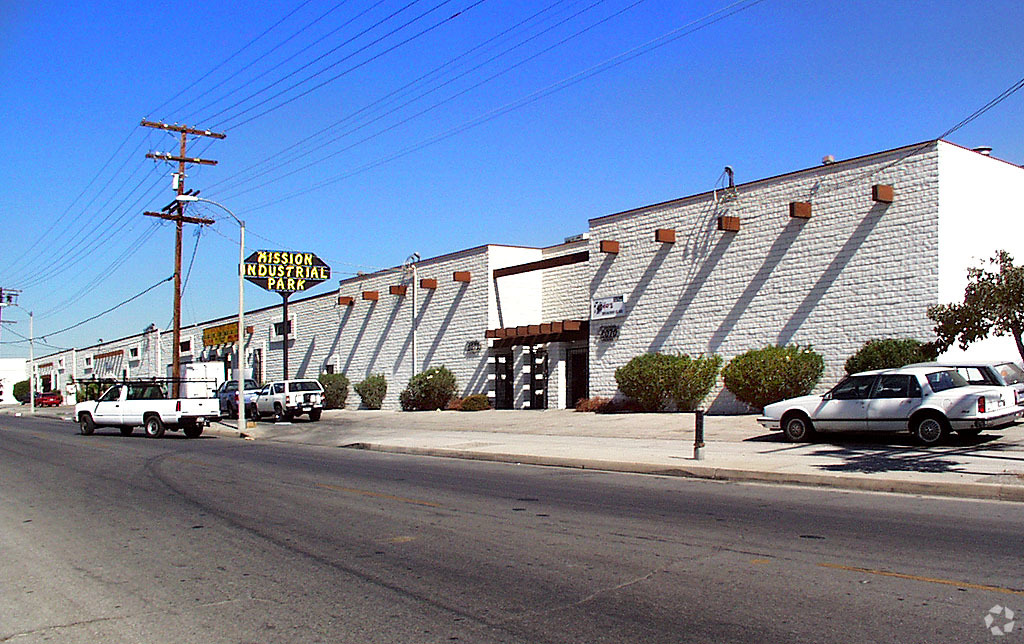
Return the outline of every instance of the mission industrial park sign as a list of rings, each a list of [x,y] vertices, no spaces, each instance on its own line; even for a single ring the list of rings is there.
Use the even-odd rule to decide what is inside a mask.
[[[314,254],[302,252],[260,250],[253,253],[244,262],[244,275],[245,279],[267,290],[284,294],[307,290],[331,278],[331,272],[329,266]]]

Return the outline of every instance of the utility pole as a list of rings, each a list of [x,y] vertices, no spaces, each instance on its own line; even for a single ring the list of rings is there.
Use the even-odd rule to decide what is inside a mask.
[[[5,289],[0,286],[0,336],[2,336],[2,326],[3,322],[2,317],[2,311],[5,306],[17,306],[17,297],[20,295],[21,291],[16,289]]]
[[[163,209],[163,212],[144,212],[144,215],[174,221],[176,225],[174,271],[173,333],[172,338],[172,385],[173,395],[176,399],[179,394],[180,366],[181,310],[181,264],[183,223],[203,224],[209,225],[215,222],[211,219],[184,216],[185,203],[176,200]],[[154,159],[178,163],[178,172],[174,174],[173,188],[179,196],[185,194],[186,164],[216,165],[217,161],[198,158],[187,158],[187,135],[212,137],[218,139],[226,138],[225,134],[178,125],[142,120],[141,125],[180,134],[180,150],[177,156],[166,153],[147,153],[146,157]]]

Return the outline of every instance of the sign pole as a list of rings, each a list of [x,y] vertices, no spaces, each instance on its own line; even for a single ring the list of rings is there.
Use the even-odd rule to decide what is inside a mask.
[[[283,307],[283,379],[287,380],[289,376],[288,361],[289,320],[288,315],[288,304],[289,292],[282,292]]]

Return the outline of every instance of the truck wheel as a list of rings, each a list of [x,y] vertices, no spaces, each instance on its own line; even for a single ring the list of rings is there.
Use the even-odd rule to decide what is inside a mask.
[[[322,410],[314,409],[309,412],[309,417],[310,421],[319,421],[322,414]]]
[[[162,437],[165,431],[165,427],[159,416],[154,414],[147,417],[144,422],[144,431],[146,436],[150,438],[158,438]]]
[[[292,415],[284,410],[280,404],[275,404],[274,413],[274,422],[290,422],[292,419]]]
[[[203,431],[203,426],[198,424],[192,424],[186,425],[183,429],[183,433],[187,438],[192,439],[200,437]]]
[[[119,427],[121,436],[131,436],[133,432],[134,428],[133,426],[123,426]]]
[[[95,425],[93,419],[90,414],[84,413],[79,416],[80,432],[83,435],[92,435],[95,429]]]

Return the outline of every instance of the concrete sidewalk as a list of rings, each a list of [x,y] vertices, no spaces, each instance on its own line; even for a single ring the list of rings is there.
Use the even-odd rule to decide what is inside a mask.
[[[693,414],[609,414],[577,413],[570,410],[455,412],[412,412],[329,410],[315,423],[300,418],[291,423],[260,422],[246,429],[247,438],[431,456],[715,479],[809,485],[851,489],[1020,501],[1024,501],[1024,424],[986,433],[970,440],[954,435],[941,447],[917,448],[908,434],[823,435],[816,443],[792,444],[784,442],[780,432],[765,432],[751,416],[707,416],[705,424],[705,460],[693,459],[694,421]],[[233,421],[226,420],[207,429],[208,434],[238,438]],[[71,407],[39,409],[36,414],[70,419]],[[3,413],[26,412],[25,407],[4,409]]]

